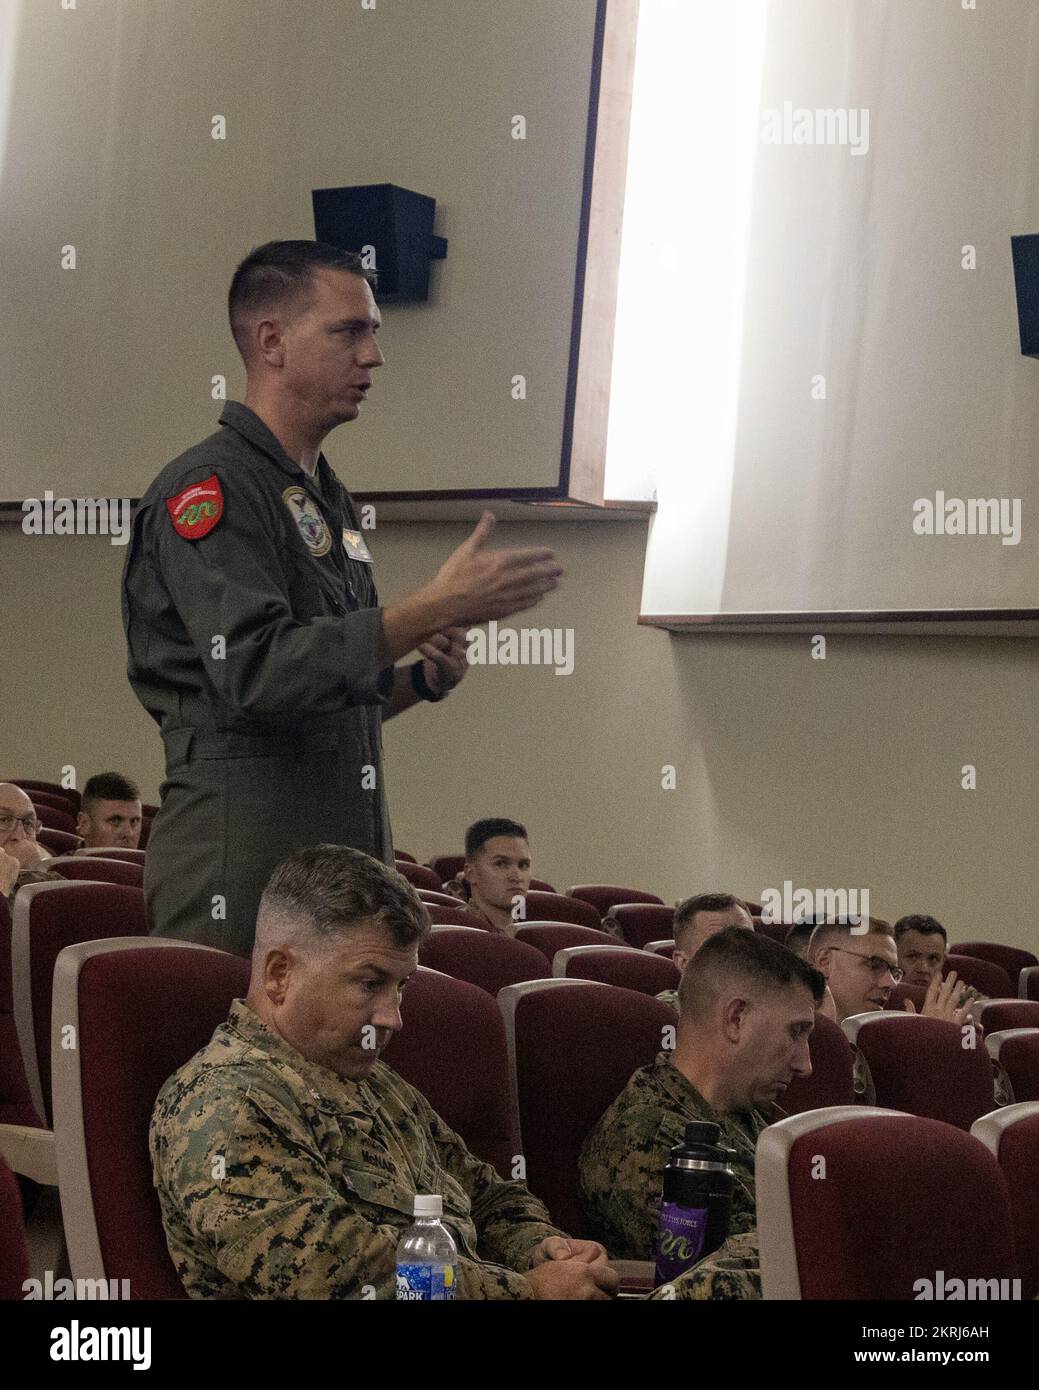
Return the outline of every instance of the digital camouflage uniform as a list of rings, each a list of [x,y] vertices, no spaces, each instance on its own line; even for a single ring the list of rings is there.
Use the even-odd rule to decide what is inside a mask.
[[[310,1062],[272,1032],[239,999],[207,1045],[165,1083],[152,1114],[149,1142],[168,1246],[187,1293],[194,1298],[309,1299],[395,1297],[395,1245],[412,1220],[414,1194],[441,1194],[445,1220],[458,1246],[458,1298],[525,1299],[534,1295],[522,1274],[544,1237],[564,1234],[551,1224],[547,1211],[521,1183],[504,1181],[491,1166],[475,1158],[416,1090],[383,1063],[376,1063],[367,1081],[351,1081]]]
[[[736,1151],[732,1166],[735,1175],[730,1228],[731,1235],[746,1232],[756,1225],[754,1166],[757,1135],[780,1114],[757,1111],[718,1113],[672,1064],[670,1053],[661,1052],[651,1065],[638,1070],[586,1138],[579,1158],[579,1182],[584,1209],[594,1238],[601,1241],[612,1258],[646,1260],[654,1259],[664,1172],[672,1147],[683,1141],[687,1123],[706,1121],[720,1125],[722,1144]]]
[[[716,1251],[691,1269],[648,1295],[649,1299],[666,1301],[747,1300],[762,1298],[757,1230],[732,1236]]]

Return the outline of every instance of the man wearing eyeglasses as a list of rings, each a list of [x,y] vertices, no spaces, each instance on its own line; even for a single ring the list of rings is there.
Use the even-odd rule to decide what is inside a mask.
[[[18,889],[28,883],[57,880],[60,876],[48,871],[40,870],[39,865],[50,857],[49,852],[37,842],[36,835],[39,825],[31,799],[20,787],[10,783],[0,783],[0,893],[12,899]]]
[[[902,980],[904,973],[898,963],[898,953],[891,925],[871,916],[863,925],[851,922],[826,924],[816,929],[809,946],[809,960],[825,975],[836,1005],[838,1023],[854,1014],[887,1009],[892,989]],[[943,982],[939,975],[933,978],[920,1012],[924,1015],[961,1023],[967,1018],[967,1009],[958,1007],[955,971]],[[910,999],[903,1006],[908,1013],[918,1011]]]

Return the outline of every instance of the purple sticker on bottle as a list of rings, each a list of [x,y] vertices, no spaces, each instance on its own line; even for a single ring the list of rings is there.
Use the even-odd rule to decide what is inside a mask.
[[[656,1283],[660,1285],[674,1279],[698,1261],[704,1246],[707,1220],[707,1208],[692,1208],[673,1203],[661,1203],[656,1268]]]

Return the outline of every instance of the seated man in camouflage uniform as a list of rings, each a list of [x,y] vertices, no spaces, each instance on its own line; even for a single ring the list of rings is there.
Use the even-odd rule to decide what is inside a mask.
[[[417,946],[428,929],[428,915],[408,883],[383,864],[350,847],[322,846],[297,852],[277,867],[260,900],[249,990],[207,1045],[165,1083],[155,1105],[148,1139],[169,1249],[186,1290],[193,1298],[394,1298],[397,1239],[411,1223],[414,1194],[438,1194],[458,1249],[458,1297],[503,1299],[610,1297],[619,1282],[599,1244],[566,1238],[522,1183],[504,1181],[492,1167],[474,1157],[417,1091],[377,1058],[400,1025],[400,992],[417,967]]]
[[[676,948],[671,958],[680,971],[684,971],[687,964],[705,942],[725,927],[732,926],[754,929],[751,916],[741,901],[732,894],[708,893],[685,898],[675,910],[673,932]],[[678,1011],[678,989],[670,989],[657,994],[657,999]]]
[[[947,951],[947,931],[935,918],[925,915],[909,915],[901,918],[893,924],[899,963],[907,985],[928,988],[935,978],[941,979]],[[986,997],[977,990],[961,981],[957,1004],[970,1006],[986,1002]]]
[[[578,1165],[581,1193],[590,1228],[614,1258],[654,1259],[664,1170],[672,1147],[682,1141],[687,1123],[707,1120],[721,1126],[723,1144],[736,1151],[732,1162],[735,1178],[730,1229],[732,1236],[748,1232],[756,1225],[754,1165],[757,1138],[762,1129],[783,1115],[773,1104],[794,1077],[811,1075],[808,1041],[825,984],[819,972],[764,935],[733,926],[718,932],[698,951],[694,967],[685,971],[679,988],[680,1011],[674,1052],[661,1052],[653,1064],[637,1071],[585,1140]]]
[[[62,876],[41,866],[51,857],[51,852],[37,841],[36,833],[40,826],[33,803],[28,795],[23,789],[12,783],[0,783],[0,893],[12,901],[20,887],[40,882],[63,881]]]

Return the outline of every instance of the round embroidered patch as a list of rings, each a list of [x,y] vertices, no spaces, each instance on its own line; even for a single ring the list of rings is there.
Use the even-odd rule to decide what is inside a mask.
[[[331,535],[328,525],[317,504],[303,488],[293,485],[284,490],[282,496],[294,519],[304,542],[314,557],[321,557],[328,553],[332,543]]]
[[[219,480],[216,475],[212,475],[203,482],[191,485],[175,497],[166,500],[167,509],[177,534],[189,540],[200,539],[214,529],[223,514],[224,501]]]

